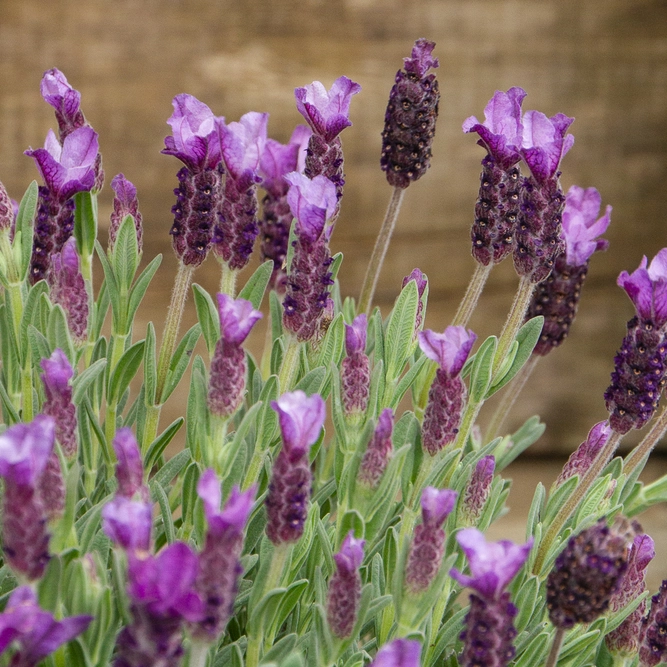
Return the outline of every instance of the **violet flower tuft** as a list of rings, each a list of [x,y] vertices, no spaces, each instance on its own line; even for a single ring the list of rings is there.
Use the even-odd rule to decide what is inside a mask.
[[[421,644],[415,640],[403,639],[395,639],[381,647],[369,667],[420,667]]]
[[[336,570],[329,581],[327,605],[327,619],[332,633],[339,638],[349,637],[354,627],[358,615],[362,584],[359,569],[362,563],[364,554],[364,540],[354,538],[354,531],[350,531],[344,540],[338,553],[334,555]]]
[[[494,477],[495,465],[495,458],[492,456],[485,456],[478,461],[468,483],[465,491],[461,508],[461,515],[462,523],[467,526],[475,526],[479,521],[490,493]]]
[[[655,667],[667,659],[667,580],[662,581],[659,591],[652,597],[650,610],[647,616],[643,619],[640,637],[639,656],[639,663],[641,667]]]
[[[342,360],[341,371],[341,397],[345,414],[348,416],[364,414],[366,410],[370,388],[370,364],[369,359],[365,352],[367,332],[367,319],[366,314],[359,314],[354,320],[351,325],[345,324],[345,337],[346,357]]]
[[[112,179],[111,185],[115,195],[113,201],[113,210],[110,216],[109,239],[109,250],[113,250],[119,228],[127,215],[131,215],[134,221],[136,233],[139,254],[142,254],[143,242],[143,234],[142,215],[138,209],[137,189],[121,172]]]
[[[394,423],[394,415],[391,408],[384,408],[380,414],[374,433],[359,466],[358,477],[359,482],[372,488],[377,488],[388,464],[393,448],[391,439]]]
[[[591,428],[585,441],[573,452],[564,466],[560,474],[555,483],[555,487],[562,485],[566,480],[575,475],[583,476],[611,436],[612,430],[607,420],[596,424]]]

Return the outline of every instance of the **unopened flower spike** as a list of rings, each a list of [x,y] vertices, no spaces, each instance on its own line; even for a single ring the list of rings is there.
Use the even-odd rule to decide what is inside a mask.
[[[184,265],[196,267],[204,261],[210,248],[217,213],[221,205],[224,187],[220,131],[220,126],[224,119],[215,117],[207,105],[189,94],[179,94],[173,100],[174,112],[167,122],[172,127],[172,135],[165,138],[165,147],[161,153],[175,156],[185,165],[178,173],[179,186],[174,190],[177,200],[172,209],[174,221],[170,232],[175,253]]]
[[[77,419],[76,408],[72,402],[72,390],[71,381],[74,375],[74,370],[62,349],[56,348],[49,359],[43,359],[40,364],[44,372],[41,376],[46,396],[42,409],[45,414],[51,416],[55,421],[55,434],[65,456],[70,459],[76,456],[78,448],[77,433]]]
[[[565,244],[564,250],[556,257],[553,269],[548,278],[537,285],[526,314],[526,320],[541,315],[545,318],[540,338],[532,353],[544,356],[563,342],[569,333],[570,327],[577,313],[582,285],[587,275],[590,258],[594,252],[607,249],[608,244],[606,240],[598,237],[605,232],[610,222],[611,206],[607,206],[605,214],[597,218],[602,200],[596,188],[584,189],[573,185],[567,193],[562,218],[562,231]]]
[[[197,492],[202,501],[208,525],[205,541],[199,556],[198,571],[195,588],[205,605],[203,618],[193,626],[195,636],[203,639],[207,643],[214,641],[223,633],[227,624],[233,613],[233,606],[238,588],[238,583],[242,570],[240,559],[243,545],[244,531],[254,501],[256,490],[255,485],[242,493],[237,486],[234,487],[222,510],[220,509],[221,495],[221,485],[213,469],[208,469],[201,475],[197,487]]]
[[[574,137],[566,132],[574,119],[559,113],[550,118],[537,111],[527,111],[523,116],[523,131],[520,152],[531,173],[530,177],[524,179],[520,187],[519,217],[515,233],[515,244],[513,250],[514,267],[519,275],[536,284],[547,278],[551,272],[556,258],[563,252],[564,246],[561,225],[561,219],[565,200],[559,181],[561,160],[574,143]]]
[[[404,69],[397,72],[386,109],[384,129],[382,133],[382,147],[381,166],[390,185],[400,188],[407,188],[411,182],[418,180],[429,169],[440,95],[438,84],[434,73],[428,73],[439,66],[438,59],[431,56],[436,43],[423,39],[418,39],[413,46],[411,57],[404,58]]]
[[[516,656],[513,641],[517,633],[513,622],[518,611],[511,601],[506,588],[525,562],[532,546],[532,538],[526,544],[518,545],[506,540],[494,543],[486,541],[483,534],[475,528],[467,528],[460,531],[455,537],[468,559],[471,575],[465,575],[455,568],[450,571],[450,575],[461,584],[472,588],[474,592],[470,594],[470,609],[465,619],[465,628],[461,635],[465,646],[458,662],[465,667],[476,665],[493,665],[497,667],[505,667]]]
[[[242,299],[235,299],[225,294],[217,294],[221,331],[221,337],[217,342],[211,362],[208,397],[208,407],[212,414],[221,417],[227,417],[233,414],[243,401],[247,371],[245,353],[242,345],[254,325],[262,316],[261,312],[254,309],[249,301]]]
[[[416,268],[407,276],[403,278],[402,287],[403,289],[410,281],[414,281],[416,284],[419,298],[415,320],[414,339],[415,341],[423,326],[424,308],[424,295],[426,292],[428,285],[428,278],[420,269]]]
[[[610,438],[612,431],[608,421],[602,421],[593,426],[589,432],[587,438],[570,456],[555,483],[556,488],[562,484],[574,475],[578,475],[581,479]]]
[[[288,271],[285,297],[283,303],[283,326],[300,341],[312,340],[319,333],[324,315],[331,302],[330,292],[333,282],[330,268],[332,261],[328,242],[333,228],[328,224],[336,209],[335,185],[326,176],[317,176],[312,180],[296,171],[284,176],[290,185],[287,199],[295,220],[295,237],[292,259]]]
[[[117,495],[130,499],[137,495],[147,501],[149,497],[148,489],[143,480],[144,474],[142,456],[136,439],[130,428],[124,427],[118,429],[112,443],[117,460],[115,472],[118,483]]]
[[[380,414],[373,435],[359,466],[358,477],[359,482],[371,488],[376,488],[379,484],[390,459],[393,450],[392,439],[391,440],[394,424],[394,414],[390,408],[384,408]]]
[[[81,269],[81,264],[76,248],[76,239],[72,236],[65,243],[59,253],[55,253],[51,259],[51,265],[46,276],[50,289],[50,294],[52,302],[61,306],[65,312],[69,329],[75,344],[81,346],[86,342],[89,316],[88,295]]]
[[[239,121],[226,124],[221,118],[219,125],[221,153],[226,170],[224,191],[212,240],[215,254],[233,270],[240,270],[248,263],[259,228],[257,217],[257,185],[262,181],[259,175],[260,161],[266,144],[268,113],[248,112]]]
[[[364,540],[355,538],[353,531],[350,531],[344,540],[338,553],[333,556],[336,565],[336,569],[329,582],[327,604],[327,619],[332,633],[339,638],[349,637],[356,623],[360,601],[362,584],[359,569],[364,559]]]
[[[473,471],[464,493],[460,511],[461,515],[462,523],[467,526],[475,526],[479,521],[490,493],[494,477],[495,465],[495,458],[492,456],[485,456],[478,461]]]
[[[268,537],[275,545],[296,542],[302,535],[307,514],[312,482],[312,477],[308,455],[310,448],[319,437],[326,415],[325,401],[317,393],[309,397],[302,391],[298,390],[294,392],[284,394],[276,401],[272,402],[271,406],[278,414],[283,445],[274,463],[266,504],[268,520],[266,529]]]
[[[640,636],[639,655],[639,667],[655,667],[667,660],[667,580],[663,580],[658,591],[652,598],[649,613],[643,620]]]
[[[61,145],[51,129],[47,135],[44,148],[26,150],[25,154],[33,158],[44,180],[45,185],[39,188],[38,208],[35,223],[30,271],[30,277],[32,284],[45,277],[50,267],[53,254],[61,251],[66,241],[72,236],[74,228],[74,202],[72,198],[76,193],[91,190],[95,184],[95,162],[98,155],[98,135],[92,128],[84,125],[68,134]]]
[[[342,145],[339,135],[344,129],[352,124],[349,118],[349,110],[352,96],[360,92],[361,86],[344,76],[335,80],[329,92],[318,80],[304,87],[295,89],[295,95],[297,108],[312,129],[313,133],[309,140],[304,173],[310,180],[322,174],[335,184],[337,199],[341,199],[344,182]]]
[[[143,234],[142,215],[138,209],[137,189],[121,172],[112,179],[111,186],[114,191],[113,210],[110,216],[109,239],[109,250],[113,249],[120,226],[127,215],[131,215],[134,221],[136,233],[139,254],[142,254],[143,244]]]
[[[429,329],[419,333],[418,338],[421,351],[439,366],[430,389],[422,427],[422,446],[432,456],[456,439],[467,394],[460,373],[477,337],[473,332],[460,326],[450,326],[441,335]]]
[[[506,92],[496,91],[484,110],[486,120],[482,124],[473,115],[463,122],[463,132],[476,132],[480,137],[478,144],[487,149],[487,154],[482,161],[479,195],[475,207],[475,219],[471,230],[472,254],[479,263],[485,266],[502,261],[513,250],[515,229],[519,213],[520,171],[518,164],[521,159],[520,150],[523,128],[521,114],[521,104],[527,93],[521,88],[513,87]]]
[[[286,276],[284,264],[286,260],[290,228],[293,218],[287,199],[289,184],[284,178],[288,173],[296,171],[302,173],[305,167],[306,147],[312,132],[307,126],[300,125],[295,128],[287,144],[282,144],[272,139],[267,139],[260,161],[260,175],[262,179],[262,186],[266,193],[262,201],[262,217],[260,221],[261,247],[261,261],[272,260],[274,264],[270,285],[281,295],[285,290]]]
[[[427,590],[437,575],[441,565],[444,553],[445,533],[442,527],[444,521],[454,508],[458,494],[454,491],[447,489],[439,490],[433,487],[426,487],[421,496],[422,523],[415,528],[408,556],[405,575],[405,583],[409,591],[413,593],[421,593]]]
[[[637,314],[627,324],[627,333],[614,359],[615,368],[611,376],[611,383],[605,393],[606,406],[610,414],[610,423],[614,431],[623,435],[633,428],[642,428],[652,417],[657,407],[664,384],[667,359],[667,247],[658,253],[649,265],[645,256],[638,269],[631,274],[624,271],[620,274],[617,282],[626,292],[635,306]]]
[[[367,406],[370,386],[370,364],[369,359],[365,352],[367,332],[367,316],[362,313],[355,318],[351,325],[345,324],[345,340],[346,356],[341,363],[341,397],[345,413],[348,417],[364,415]]]

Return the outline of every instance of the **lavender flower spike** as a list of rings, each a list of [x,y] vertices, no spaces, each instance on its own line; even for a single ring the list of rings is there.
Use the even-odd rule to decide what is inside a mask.
[[[361,579],[359,571],[364,555],[364,540],[356,539],[351,530],[343,542],[340,551],[333,556],[336,563],[336,571],[332,576],[329,583],[327,606],[327,619],[332,633],[339,638],[349,637],[356,623],[361,595]]]
[[[384,645],[380,650],[379,650],[369,667],[420,667],[421,644],[416,640],[402,639],[396,639]]]
[[[421,593],[427,590],[437,575],[441,565],[444,552],[445,533],[442,527],[444,521],[454,508],[458,494],[454,491],[446,489],[440,490],[433,487],[426,487],[421,496],[422,518],[422,523],[415,528],[406,566],[405,581],[407,587],[413,593]]]
[[[495,464],[495,458],[492,456],[485,456],[478,461],[468,483],[465,491],[461,508],[461,513],[462,523],[467,526],[473,526],[478,523],[491,490],[491,486],[494,478]]]
[[[459,532],[456,537],[459,544],[468,558],[471,576],[466,575],[455,569],[450,570],[450,575],[461,584],[473,588],[475,592],[470,594],[470,610],[465,619],[466,628],[460,636],[464,641],[463,653],[459,662],[466,667],[477,665],[493,665],[497,667],[505,667],[514,658],[515,649],[512,643],[517,633],[513,622],[518,610],[510,601],[509,593],[504,590],[525,562],[532,545],[532,539],[524,545],[517,545],[509,541],[487,543],[482,533],[475,528],[468,528]]]
[[[61,305],[66,314],[68,326],[75,343],[80,346],[86,342],[89,311],[88,304],[88,294],[86,290],[85,283],[80,267],[80,261],[76,249],[76,242],[74,237],[70,237],[63,246],[61,252],[54,254],[51,259],[51,266],[46,276],[50,289],[51,300],[56,304]]]
[[[235,300],[227,294],[217,294],[221,330],[221,337],[217,343],[211,362],[208,398],[208,407],[212,414],[221,417],[227,417],[233,414],[242,402],[245,389],[246,363],[245,352],[241,345],[254,325],[262,316],[261,312],[254,309],[249,301],[242,299]]]
[[[313,339],[321,329],[324,316],[331,302],[330,291],[333,282],[330,269],[332,260],[328,244],[332,229],[329,223],[336,210],[336,197],[334,184],[324,176],[318,176],[311,180],[295,171],[285,177],[291,187],[286,197],[296,221],[296,242],[287,278],[286,293],[283,303],[283,323],[286,329],[295,335],[300,342]]]
[[[207,469],[200,478],[196,489],[202,501],[208,524],[208,529],[205,542],[199,558],[199,567],[195,587],[199,595],[205,602],[204,616],[194,627],[195,636],[202,637],[208,642],[212,642],[223,633],[229,619],[233,613],[233,606],[238,588],[238,582],[242,569],[240,563],[243,541],[243,534],[253,503],[256,491],[254,486],[242,493],[235,485],[222,511],[220,511],[221,485],[213,470]]]
[[[596,424],[591,428],[585,441],[572,453],[556,481],[554,486],[558,487],[571,477],[578,474],[580,479],[590,466],[611,436],[612,430],[607,420]]]
[[[341,397],[344,410],[347,416],[361,416],[366,410],[370,387],[370,365],[368,357],[365,352],[367,331],[367,319],[366,314],[360,314],[354,320],[351,325],[345,324],[346,333],[345,337],[346,357],[342,360],[341,371]]]
[[[112,179],[111,185],[115,195],[113,201],[113,210],[110,216],[109,239],[109,250],[111,251],[115,243],[117,234],[124,219],[127,215],[131,215],[134,221],[137,239],[138,251],[142,254],[143,240],[142,214],[138,211],[137,189],[121,172]]]
[[[450,326],[441,335],[429,329],[419,333],[418,338],[420,347],[426,356],[437,363],[439,367],[430,389],[422,427],[422,446],[432,457],[456,438],[466,397],[466,389],[459,375],[477,337],[473,332],[460,326]]]
[[[271,407],[278,412],[283,446],[274,463],[266,504],[268,518],[267,533],[270,540],[276,545],[288,542],[295,542],[302,536],[310,496],[312,480],[308,454],[311,446],[319,437],[325,418],[325,401],[317,394],[307,397],[304,392],[299,390],[284,394],[276,401],[272,402]]]
[[[652,598],[649,614],[643,619],[640,637],[639,658],[641,667],[655,667],[667,659],[667,580],[663,580],[659,590]]]
[[[137,495],[143,500],[147,501],[149,497],[148,489],[143,482],[143,460],[135,437],[130,428],[124,427],[117,430],[113,442],[113,447],[118,462],[116,466],[116,476],[118,483],[117,495],[130,499]]]
[[[514,87],[505,92],[497,91],[485,108],[485,120],[482,124],[473,115],[463,122],[463,132],[476,132],[480,137],[478,144],[487,149],[487,155],[482,161],[479,195],[475,207],[475,219],[471,230],[472,254],[477,261],[485,266],[502,261],[512,250],[514,243],[514,234],[519,212],[520,171],[517,165],[521,158],[519,151],[522,142],[523,128],[521,113],[521,104],[526,94],[520,87]]]
[[[634,428],[642,428],[656,411],[665,380],[667,357],[667,247],[658,253],[647,269],[647,260],[645,256],[638,269],[629,275],[625,270],[619,275],[618,284],[623,287],[636,307],[637,315],[627,323],[627,333],[615,358],[615,368],[611,376],[611,383],[605,393],[606,406],[610,413],[610,424],[616,432],[623,434]]]
[[[358,478],[359,482],[372,488],[377,487],[388,464],[393,449],[391,437],[393,430],[394,414],[390,408],[385,408],[380,414],[374,433],[359,466]]]
[[[11,664],[17,667],[33,667],[58,648],[85,631],[93,618],[89,616],[75,616],[56,621],[52,614],[40,608],[34,591],[28,586],[19,586],[12,593],[3,612],[0,616],[0,653],[4,652],[13,641],[17,642],[18,650],[13,656]]]
[[[29,424],[19,423],[9,428],[0,435],[0,475],[6,480],[3,501],[3,548],[6,560],[14,569],[31,580],[41,577],[49,559],[48,546],[50,537],[46,529],[47,508],[45,504],[41,482],[55,443],[55,424],[53,418],[40,414]],[[50,491],[47,487],[47,497]]]
[[[440,94],[435,74],[428,74],[429,70],[439,67],[439,61],[431,55],[436,43],[423,39],[418,39],[413,46],[411,57],[404,59],[404,69],[397,72],[386,109],[384,129],[382,133],[382,153],[380,163],[390,185],[400,188],[407,188],[411,182],[418,180],[429,168],[432,154],[431,149],[435,132]]]

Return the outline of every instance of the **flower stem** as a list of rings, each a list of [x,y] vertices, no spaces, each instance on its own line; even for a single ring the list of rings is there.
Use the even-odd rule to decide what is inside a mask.
[[[641,465],[643,467],[648,456],[655,446],[661,439],[667,430],[667,408],[665,408],[655,420],[650,430],[626,458],[623,467],[623,472],[628,478],[636,468]]]
[[[368,267],[359,299],[358,313],[370,313],[374,295],[379,276],[400,209],[405,191],[404,188],[395,187],[392,194],[382,226],[378,235]]]
[[[200,641],[195,640],[191,644],[189,656],[189,667],[206,667],[208,658],[209,649],[209,645]]]
[[[451,325],[462,326],[467,326],[469,319],[474,311],[492,268],[493,264],[485,266],[481,264],[477,263],[473,274],[467,288],[464,296],[460,304]]]
[[[561,507],[552,521],[539,546],[538,552],[533,569],[533,573],[539,576],[550,546],[555,539],[560,533],[564,525],[576,509],[611,458],[623,436],[613,431],[611,436],[581,479],[579,483]]]
[[[562,628],[557,628],[554,637],[550,652],[544,667],[555,667],[556,665],[559,653],[562,646],[565,635],[565,630]]]
[[[220,292],[228,295],[233,298],[235,297],[236,283],[238,271],[231,269],[225,261],[220,260],[221,268],[221,273]]]

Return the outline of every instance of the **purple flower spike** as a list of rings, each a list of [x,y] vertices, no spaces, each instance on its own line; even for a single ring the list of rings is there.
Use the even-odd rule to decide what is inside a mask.
[[[358,475],[358,481],[372,488],[377,487],[388,464],[392,453],[393,447],[391,438],[394,424],[394,414],[390,408],[385,408],[380,414],[374,433],[360,464]]]
[[[283,448],[289,452],[290,457],[298,458],[309,451],[310,447],[317,441],[324,423],[326,412],[325,402],[318,393],[308,397],[301,389],[293,392],[284,394],[276,401],[271,402],[271,407],[279,414],[279,423],[283,441]]]
[[[656,326],[661,327],[667,323],[667,248],[664,248],[656,255],[647,269],[647,257],[643,258],[638,269],[631,274],[624,271],[620,274],[617,282],[626,292],[632,301],[640,317],[652,320]]]
[[[367,330],[367,318],[365,314],[361,314],[354,319],[352,325],[345,325],[346,329],[345,343],[347,356],[343,359],[341,367],[341,398],[346,416],[359,415],[365,412],[367,405],[370,387],[370,365],[368,357],[365,353]]]
[[[340,551],[333,556],[336,563],[336,571],[330,579],[328,591],[327,610],[327,619],[332,632],[337,637],[342,638],[350,636],[357,619],[361,594],[361,579],[359,571],[364,555],[364,540],[355,538],[352,530],[343,541]]]
[[[384,645],[380,650],[379,650],[369,667],[420,667],[421,644],[416,640],[400,639],[396,639]]]
[[[116,475],[118,482],[118,495],[130,499],[138,493],[144,500],[148,500],[148,490],[143,483],[143,462],[136,438],[130,428],[119,428],[113,440],[113,446],[118,462],[116,466]]]
[[[612,430],[608,421],[602,421],[593,426],[589,432],[587,438],[568,459],[554,485],[559,486],[572,476],[577,475],[581,478],[591,465],[611,436]]]
[[[105,533],[115,544],[128,551],[137,551],[148,552],[150,547],[150,539],[152,523],[152,507],[150,503],[132,500],[118,494],[114,499],[108,502],[102,509],[103,529]]]
[[[121,172],[112,179],[111,185],[115,195],[113,201],[113,210],[110,217],[109,238],[109,249],[113,249],[118,231],[122,222],[127,215],[131,215],[134,220],[139,253],[142,253],[143,229],[142,222],[143,218],[138,209],[137,191],[135,187]]]
[[[226,294],[218,294],[217,297],[222,337],[226,343],[240,345],[245,340],[255,323],[263,317],[262,313],[254,309],[251,302],[244,299],[234,299]]]
[[[461,509],[463,523],[468,526],[473,526],[479,521],[490,493],[493,481],[495,468],[495,458],[492,456],[486,456],[479,460],[473,472],[466,488]]]
[[[486,542],[483,534],[475,528],[467,528],[462,530],[457,534],[456,538],[463,551],[468,558],[471,576],[465,575],[453,567],[449,574],[462,585],[471,587],[482,597],[487,600],[499,599],[506,587],[526,561],[533,543],[532,537],[526,544],[519,545],[507,540],[502,540],[498,542]]]
[[[20,486],[36,486],[54,446],[55,434],[55,422],[51,417],[38,414],[30,424],[19,423],[7,429],[4,433],[0,434],[0,476]]]
[[[594,252],[606,249],[609,244],[606,240],[597,238],[606,231],[610,223],[611,206],[606,207],[605,215],[596,220],[601,204],[601,196],[595,188],[584,189],[577,186],[571,186],[566,196],[565,206],[562,216],[562,223],[563,235],[566,246],[566,255],[567,265],[578,266],[586,264]]]
[[[441,335],[429,329],[419,333],[418,339],[420,347],[426,356],[437,363],[440,367],[448,372],[450,376],[455,377],[460,373],[477,338],[475,333],[460,326],[449,326]]]
[[[59,647],[85,631],[94,617],[88,616],[75,616],[56,621],[52,614],[40,608],[34,591],[28,586],[20,586],[13,591],[4,611],[0,616],[0,653],[4,652],[12,641],[17,641],[19,648],[13,657],[11,664],[20,667],[33,667]]]
[[[643,619],[640,640],[639,654],[641,667],[655,667],[667,659],[667,580],[663,580],[659,590],[652,598],[649,614]]]
[[[537,182],[543,183],[557,176],[561,160],[574,144],[574,137],[566,132],[574,119],[561,114],[557,114],[551,118],[537,111],[526,111],[523,117],[523,134],[521,148],[521,153],[533,176]]]
[[[57,69],[54,68],[45,72],[41,81],[40,88],[43,99],[54,108],[61,140],[73,131],[85,124],[85,118],[80,109],[81,94],[71,86],[64,74]]]
[[[352,124],[349,119],[349,109],[352,96],[360,92],[361,86],[342,75],[333,84],[328,92],[320,81],[315,81],[311,84],[304,87],[295,89],[295,97],[298,110],[311,127],[314,133],[320,136],[328,143],[332,142],[340,133],[344,129]]]

